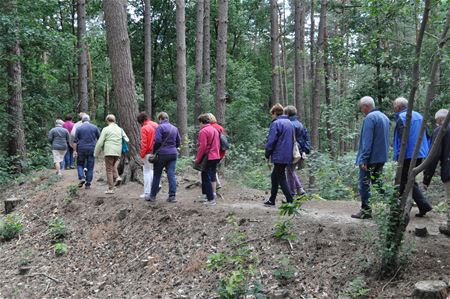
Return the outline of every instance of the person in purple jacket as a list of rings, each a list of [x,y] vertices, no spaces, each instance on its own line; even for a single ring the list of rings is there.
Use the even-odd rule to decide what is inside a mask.
[[[277,193],[280,185],[287,202],[292,202],[293,198],[287,183],[286,174],[285,172],[287,165],[291,164],[293,160],[293,151],[295,130],[287,115],[283,115],[283,106],[279,104],[275,104],[270,111],[273,120],[270,126],[269,133],[265,149],[265,155],[266,159],[270,158],[274,165],[271,177],[271,194],[269,199],[264,202],[264,205],[269,206],[274,206]]]
[[[158,118],[160,125],[156,128],[153,146],[153,154],[158,154],[158,158],[156,162],[154,162],[154,175],[151,190],[150,197],[145,199],[148,201],[155,202],[157,193],[160,189],[160,180],[164,168],[166,168],[169,185],[169,195],[166,202],[172,203],[176,203],[176,178],[175,176],[176,164],[178,153],[177,148],[181,145],[181,140],[178,128],[173,125],[169,122],[169,117],[167,113],[162,112],[158,114]]]

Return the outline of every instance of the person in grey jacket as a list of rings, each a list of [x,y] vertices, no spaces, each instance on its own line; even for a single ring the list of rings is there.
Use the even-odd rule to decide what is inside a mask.
[[[52,146],[52,152],[57,175],[61,175],[61,164],[64,160],[64,157],[67,151],[67,147],[69,142],[69,133],[66,129],[62,127],[64,123],[61,119],[57,119],[55,123],[55,127],[50,130],[48,134],[48,139]]]
[[[388,155],[390,144],[389,140],[390,134],[390,122],[387,116],[376,108],[373,98],[366,96],[359,100],[359,107],[361,111],[365,116],[361,129],[358,154],[357,153],[356,163],[360,168],[358,183],[358,188],[361,198],[361,210],[357,213],[350,216],[353,218],[362,219],[371,218],[371,209],[369,205],[370,191],[370,184],[375,184],[382,193],[382,185],[381,176],[384,164],[388,159]]]

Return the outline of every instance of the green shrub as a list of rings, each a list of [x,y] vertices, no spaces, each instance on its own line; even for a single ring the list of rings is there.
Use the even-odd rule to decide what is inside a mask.
[[[68,246],[64,243],[56,243],[53,248],[56,255],[59,256],[66,254],[68,251]]]
[[[65,238],[67,234],[67,229],[64,220],[59,218],[55,218],[49,222],[49,227],[48,232],[51,238],[55,241],[60,240]]]
[[[23,228],[23,223],[22,225],[23,218],[21,215],[17,214],[9,214],[11,215],[7,215],[2,218],[0,218],[0,235],[7,241],[12,239],[21,232]]]
[[[274,277],[281,281],[285,282],[291,279],[295,276],[295,272],[297,271],[297,268],[291,265],[290,266],[290,261],[288,257],[284,257],[282,258],[281,258],[279,267],[273,271],[273,273]]]
[[[342,294],[351,298],[361,298],[365,296],[370,292],[370,288],[366,288],[366,283],[362,277],[358,277],[349,282],[348,286],[344,292],[342,292]]]

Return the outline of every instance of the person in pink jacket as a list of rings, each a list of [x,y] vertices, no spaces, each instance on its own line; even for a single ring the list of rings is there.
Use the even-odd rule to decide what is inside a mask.
[[[200,164],[204,156],[206,156],[207,161],[205,169],[201,172],[202,184],[202,190],[206,191],[207,200],[203,204],[215,205],[216,203],[215,187],[216,181],[216,174],[217,166],[220,161],[220,138],[219,133],[210,123],[210,119],[208,114],[201,114],[198,118],[200,125],[200,130],[198,136],[198,148],[195,161],[196,164]]]

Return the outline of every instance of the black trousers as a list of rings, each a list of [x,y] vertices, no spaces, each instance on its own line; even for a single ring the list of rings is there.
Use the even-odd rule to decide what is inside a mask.
[[[431,206],[419,188],[419,187],[416,181],[414,181],[413,192],[412,196],[418,207],[420,212],[425,211],[429,211],[431,208]],[[408,171],[411,163],[411,159],[405,159],[403,165],[401,181],[399,189],[400,196],[402,195],[405,189],[407,183],[408,177]],[[416,163],[416,167],[422,163],[422,159],[417,159]]]
[[[271,197],[270,195],[269,201],[274,203],[277,195],[279,186],[281,187],[282,191],[288,202],[294,201],[287,183],[286,173],[285,171],[287,164],[279,164],[275,163],[274,166],[271,176]]]

